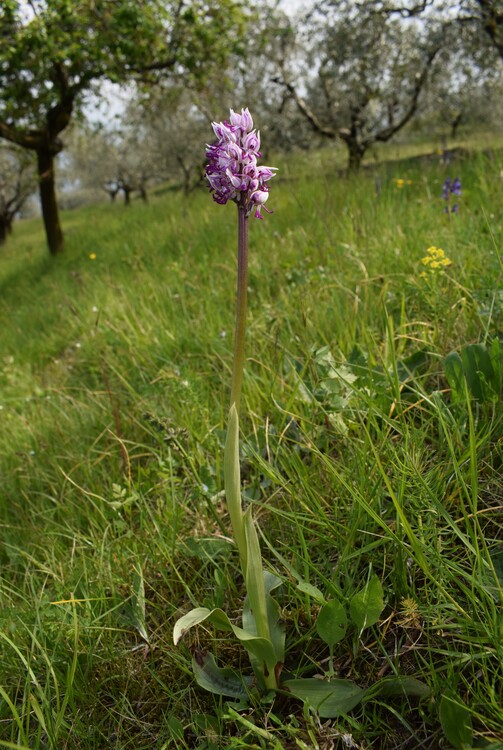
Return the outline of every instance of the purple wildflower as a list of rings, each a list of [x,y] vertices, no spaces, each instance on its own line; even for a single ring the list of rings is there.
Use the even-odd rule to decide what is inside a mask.
[[[236,202],[249,216],[253,210],[256,218],[262,219],[261,208],[270,213],[264,205],[268,198],[269,188],[265,183],[274,176],[275,168],[257,165],[257,159],[260,155],[260,134],[253,129],[253,121],[248,109],[241,109],[241,115],[230,109],[230,120],[219,123],[211,123],[218,142],[207,147],[207,159],[206,174],[213,197],[216,202],[223,205],[230,200]]]
[[[447,177],[443,185],[442,190],[442,198],[446,200],[449,200],[451,189],[451,181],[449,177]]]
[[[456,177],[451,186],[451,193],[457,195],[461,195],[461,181],[459,177]]]
[[[456,202],[451,208],[450,203],[452,195],[461,196],[461,181],[459,177],[457,177],[452,181],[448,176],[444,182],[442,189],[442,198],[448,203],[444,209],[444,213],[459,213],[459,206]]]

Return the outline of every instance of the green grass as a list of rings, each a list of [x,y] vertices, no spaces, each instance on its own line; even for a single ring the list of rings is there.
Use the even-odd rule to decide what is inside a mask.
[[[246,669],[246,655],[219,634],[201,629],[175,650],[172,644],[173,621],[192,606],[222,606],[236,618],[244,600],[237,555],[230,542],[223,498],[222,455],[231,370],[236,264],[234,207],[217,207],[203,190],[188,198],[173,191],[152,198],[149,206],[101,205],[62,215],[68,247],[63,258],[49,258],[38,219],[18,223],[0,258],[0,562],[0,748],[135,748],[300,748],[347,747],[347,734],[357,748],[449,748],[439,718],[439,702],[448,689],[468,708],[477,744],[503,742],[501,572],[503,484],[502,402],[453,401],[442,363],[446,354],[476,342],[488,344],[503,331],[502,265],[503,209],[502,152],[475,153],[449,167],[413,158],[375,166],[352,179],[337,176],[337,159],[327,150],[313,168],[307,157],[269,160],[281,167],[269,200],[275,214],[250,226],[249,326],[242,412],[243,487],[262,529],[264,558],[285,580],[279,596],[287,637],[286,672],[309,676],[324,670],[329,651],[315,634],[317,601],[304,592],[308,583],[347,603],[373,569],[383,584],[386,607],[377,625],[335,646],[335,670],[366,688],[385,674],[413,675],[431,686],[431,699],[382,699],[364,704],[345,717],[322,723],[283,696],[270,706],[254,705],[244,715],[196,686],[191,675],[189,646],[202,642],[221,662]],[[460,214],[448,219],[439,196],[446,173],[463,180]],[[421,259],[430,245],[442,247],[453,265],[424,279]],[[403,363],[419,365],[404,377]],[[412,181],[398,189],[396,178]]]

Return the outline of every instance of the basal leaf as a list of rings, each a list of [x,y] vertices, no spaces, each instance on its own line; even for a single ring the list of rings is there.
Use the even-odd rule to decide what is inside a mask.
[[[213,656],[207,652],[198,651],[193,655],[192,666],[196,680],[199,685],[210,692],[242,700],[246,700],[248,696],[248,690],[251,686],[253,682],[253,678],[248,676],[243,676],[228,668],[219,668],[217,665]]]
[[[444,368],[447,379],[452,390],[452,399],[456,401],[465,400],[465,383],[471,397],[481,402],[488,401],[499,397],[502,383],[502,354],[499,339],[494,339],[489,348],[482,344],[471,344],[464,347],[459,355],[456,351],[448,354],[444,360]]]
[[[301,679],[286,680],[281,686],[318,712],[320,718],[334,718],[351,710],[362,701],[366,692],[349,680],[337,679],[327,681],[314,678]]]
[[[472,741],[473,737],[471,715],[470,711],[463,703],[460,698],[451,691],[447,691],[442,696],[440,703],[439,716],[443,731],[449,742],[458,750],[467,750],[472,747]]]
[[[431,693],[430,688],[424,683],[414,678],[397,676],[383,679],[373,685],[367,692],[366,698],[372,698],[378,695],[391,696],[413,696],[423,698],[428,697]]]
[[[252,508],[250,505],[244,515],[244,526],[247,558],[246,577],[246,587],[251,609],[255,622],[257,633],[263,637],[268,634],[268,630],[267,611],[261,553],[257,532],[252,515]]]
[[[447,380],[451,389],[453,400],[461,400],[464,396],[464,376],[463,363],[460,356],[457,352],[451,352],[444,358],[444,369]]]
[[[208,620],[219,629],[228,631],[232,630],[232,625],[226,614],[220,609],[215,609],[211,610],[204,607],[199,607],[192,610],[177,620],[174,627],[173,636],[174,643],[176,646],[189,629]]]
[[[177,621],[174,628],[173,635],[174,644],[177,645],[189,629],[204,622],[211,624],[218,630],[223,630],[234,634],[250,654],[252,654],[258,659],[261,664],[265,662],[269,664],[275,663],[275,655],[272,643],[268,640],[262,637],[258,637],[255,632],[250,632],[231,623],[228,617],[223,610],[217,608],[212,610],[201,607],[192,610]]]

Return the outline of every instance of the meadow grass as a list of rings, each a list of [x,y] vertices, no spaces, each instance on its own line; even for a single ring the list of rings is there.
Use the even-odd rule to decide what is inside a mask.
[[[378,624],[339,643],[335,650],[335,672],[366,687],[385,675],[413,675],[431,687],[430,699],[382,698],[364,703],[347,716],[323,723],[286,696],[243,712],[195,686],[189,650],[200,643],[214,652],[220,664],[246,667],[245,655],[222,635],[201,629],[177,650],[172,645],[173,622],[192,606],[222,607],[234,618],[242,606],[243,588],[224,504],[222,458],[231,369],[236,260],[236,211],[214,205],[203,189],[188,197],[171,190],[152,198],[150,205],[98,205],[62,215],[67,242],[64,257],[49,258],[38,219],[19,222],[0,260],[0,531],[0,748],[207,748],[449,748],[439,717],[439,700],[449,690],[472,722],[475,746],[502,744],[502,412],[500,399],[454,401],[445,375],[444,356],[478,341],[486,345],[502,334],[503,316],[501,248],[503,229],[502,151],[474,153],[446,167],[437,160],[410,159],[374,165],[357,177],[342,178],[329,150],[314,172],[309,158],[269,160],[281,167],[271,189],[272,215],[250,227],[249,321],[242,412],[242,472],[246,502],[253,504],[261,530],[264,559],[284,580],[279,599],[287,635],[286,673],[305,676],[321,673],[329,653],[316,634],[317,590],[347,603],[373,570],[383,583],[386,607]],[[459,215],[445,215],[440,189],[446,176],[460,176],[464,187]],[[429,246],[442,247],[453,265],[427,274],[421,260]]]

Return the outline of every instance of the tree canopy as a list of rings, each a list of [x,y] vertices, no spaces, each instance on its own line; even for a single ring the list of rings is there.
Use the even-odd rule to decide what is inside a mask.
[[[405,126],[416,112],[420,96],[434,62],[443,45],[442,34],[431,34],[386,13],[377,11],[370,5],[366,8],[358,7],[348,0],[325,0],[315,4],[309,14],[309,22],[303,43],[306,59],[304,78],[299,77],[296,61],[289,65],[286,55],[277,62],[281,74],[275,79],[293,98],[298,108],[316,132],[325,137],[342,140],[348,148],[349,168],[355,170],[359,168],[364,153],[375,142],[388,140]],[[305,97],[299,94],[302,87],[307,91]]]
[[[70,122],[73,114],[101,80],[123,81],[133,77],[143,81],[152,81],[167,73],[201,82],[212,67],[222,65],[230,47],[238,45],[244,21],[240,3],[230,0],[217,0],[185,2],[178,0],[33,0],[29,4],[15,0],[3,0],[0,10],[0,137],[37,153],[41,202],[49,248],[53,254],[63,249],[63,238],[59,222],[54,185],[54,157],[63,147],[60,135]]]

